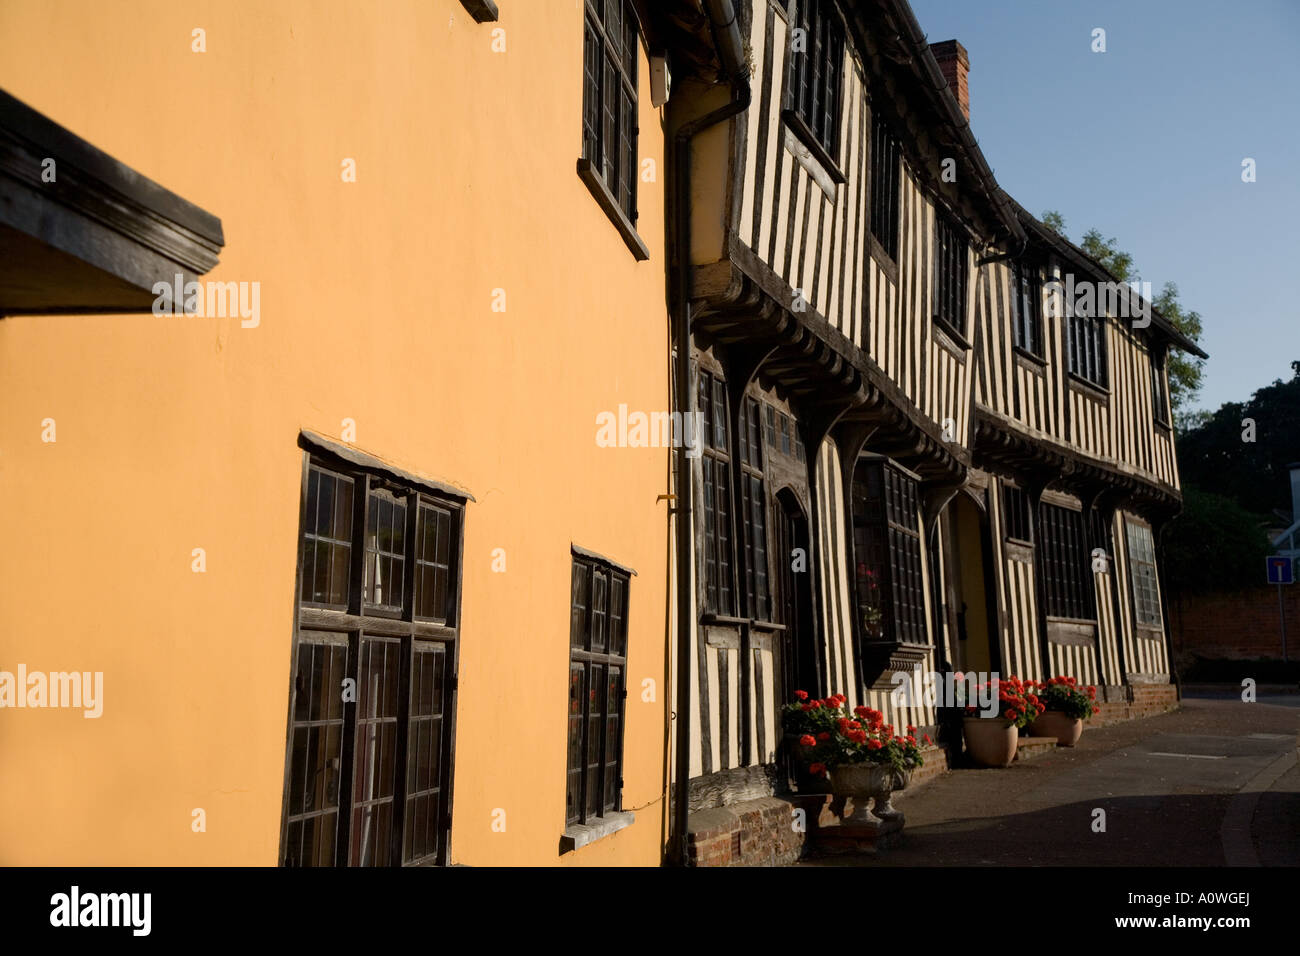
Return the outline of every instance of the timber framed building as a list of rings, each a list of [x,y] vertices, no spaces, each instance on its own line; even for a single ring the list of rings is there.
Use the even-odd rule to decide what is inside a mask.
[[[1038,679],[1065,673],[1098,685],[1107,703],[1169,706],[1173,700],[1158,558],[1160,531],[1180,507],[1165,367],[1170,348],[1201,352],[1158,314],[1134,324],[1145,303],[1079,249],[1030,216],[998,187],[969,129],[965,51],[955,40],[929,46],[904,0],[735,0],[733,11],[753,72],[732,81],[732,96],[749,108],[702,135],[683,174],[691,180],[689,223],[678,231],[676,266],[687,276],[674,319],[689,326],[688,395],[705,422],[704,452],[678,480],[689,499],[690,532],[679,527],[676,763],[677,851],[696,863],[711,853],[687,831],[716,832],[721,808],[758,812],[791,781],[783,761],[780,710],[798,688],[817,696],[839,693],[952,745],[952,711],[890,693],[917,672],[991,672]],[[731,849],[732,862],[788,859],[789,841],[746,838]],[[677,123],[718,105],[717,92],[705,90],[696,106],[674,94]],[[1114,284],[1099,310],[1065,293],[1089,284]],[[771,831],[788,830],[788,810],[768,818]]]

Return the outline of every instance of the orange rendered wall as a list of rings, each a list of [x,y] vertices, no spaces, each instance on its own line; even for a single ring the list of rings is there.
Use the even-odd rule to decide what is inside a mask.
[[[261,282],[261,325],[244,329],[237,318],[122,316],[0,319],[0,669],[104,671],[104,716],[94,721],[73,710],[0,710],[0,864],[275,864],[281,815],[301,471],[300,428],[339,437],[343,418],[356,420],[356,447],[474,493],[467,512],[452,859],[469,864],[658,863],[661,852],[667,532],[667,450],[597,448],[594,417],[606,409],[666,409],[669,399],[664,265],[663,140],[641,51],[640,157],[656,161],[656,181],[640,183],[638,229],[652,256],[638,264],[577,175],[582,101],[582,5],[571,0],[502,0],[500,23],[476,25],[456,0],[286,0],[0,3],[0,86],[113,156],[222,218],[227,244],[209,280]],[[640,572],[631,585],[624,807],[640,807],[634,826],[562,858],[571,543],[597,551]],[[192,548],[206,549],[207,573],[191,572]],[[492,549],[506,549],[507,572],[490,572]],[[341,182],[341,161],[356,159],[357,183]],[[191,832],[192,809],[206,810],[206,833]],[[206,53],[191,52],[193,29],[206,30]],[[506,833],[492,832],[493,809],[507,810]],[[56,442],[41,441],[44,418],[56,419]],[[493,289],[506,290],[506,312],[491,311]],[[506,52],[492,51],[493,27],[505,29]],[[656,681],[655,702],[642,702],[644,678]]]

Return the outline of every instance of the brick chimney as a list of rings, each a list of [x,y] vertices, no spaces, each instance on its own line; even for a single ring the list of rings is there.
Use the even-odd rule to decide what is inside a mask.
[[[950,88],[954,94],[964,115],[968,121],[970,117],[969,96],[967,77],[969,70],[969,59],[966,49],[954,39],[929,45]]]

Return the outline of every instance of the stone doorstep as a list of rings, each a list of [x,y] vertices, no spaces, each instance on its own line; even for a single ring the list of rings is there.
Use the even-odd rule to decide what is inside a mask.
[[[874,853],[887,850],[901,843],[905,821],[902,817],[876,824],[847,822],[855,811],[854,800],[850,797],[823,794],[792,797],[792,802],[806,811],[809,843],[816,853]]]
[[[1054,737],[1021,737],[1018,741],[1015,762],[1027,761],[1039,758],[1054,751],[1058,745],[1058,739]]]
[[[815,853],[837,854],[846,853],[878,853],[887,851],[901,844],[903,840],[903,821],[883,822],[880,826],[858,825],[845,825],[818,831],[813,837],[811,848]]]

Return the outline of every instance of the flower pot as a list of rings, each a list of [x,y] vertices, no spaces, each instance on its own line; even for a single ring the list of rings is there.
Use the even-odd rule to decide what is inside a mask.
[[[800,734],[785,733],[784,740],[790,774],[798,793],[830,793],[830,788],[824,776],[811,774],[808,769],[811,762],[810,750],[799,743]]]
[[[892,792],[904,790],[910,781],[911,771],[896,771],[891,765],[863,763],[842,765],[829,771],[832,792],[837,795],[854,797],[855,812],[850,821],[871,823],[901,821],[903,813],[892,806]],[[873,805],[870,811],[867,806],[869,799]]]
[[[1078,718],[1070,718],[1060,711],[1049,711],[1043,713],[1028,726],[1029,735],[1037,737],[1056,737],[1059,746],[1074,747],[1081,735],[1083,728],[1083,720]]]
[[[964,718],[964,733],[967,752],[977,765],[987,767],[1005,767],[1011,764],[1017,752],[1019,732],[1014,723],[1002,717],[968,717]]]

